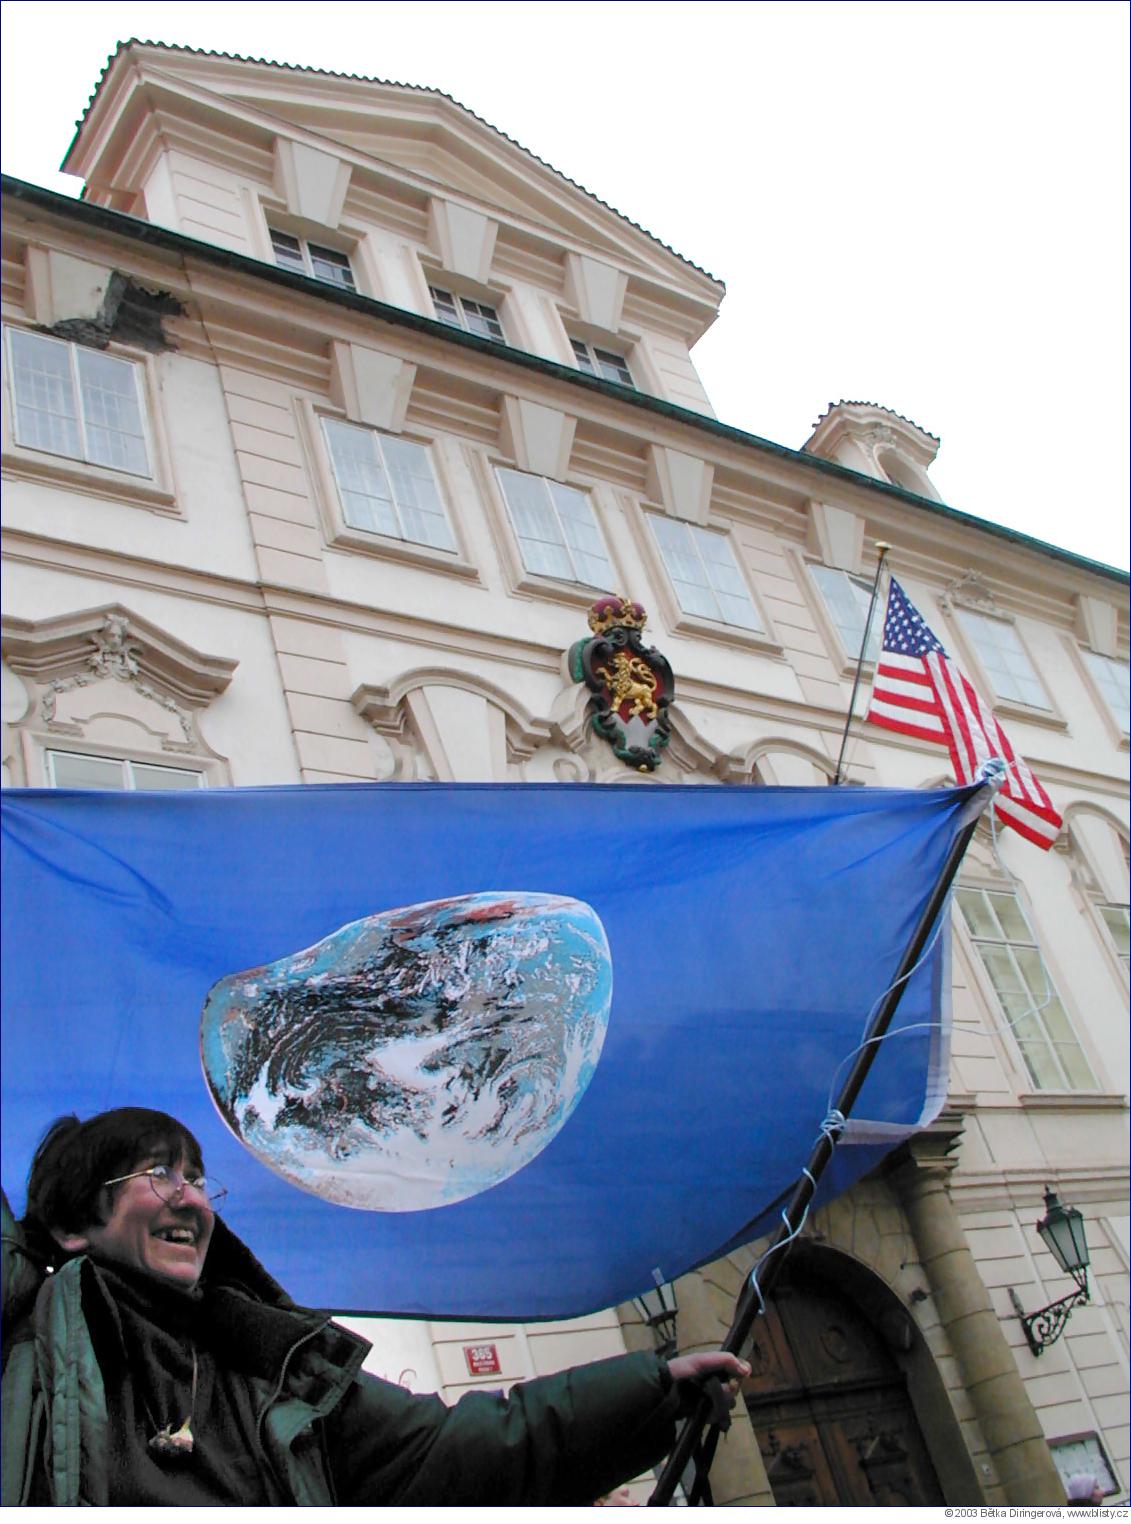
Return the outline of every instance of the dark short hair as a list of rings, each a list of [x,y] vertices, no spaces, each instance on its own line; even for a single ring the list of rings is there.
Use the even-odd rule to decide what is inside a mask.
[[[57,1118],[49,1127],[37,1149],[29,1175],[25,1224],[44,1231],[79,1232],[105,1220],[104,1182],[129,1172],[142,1162],[173,1163],[183,1157],[189,1166],[203,1171],[203,1158],[199,1142],[188,1128],[168,1114],[147,1108],[123,1107],[102,1112],[82,1122],[74,1113]]]

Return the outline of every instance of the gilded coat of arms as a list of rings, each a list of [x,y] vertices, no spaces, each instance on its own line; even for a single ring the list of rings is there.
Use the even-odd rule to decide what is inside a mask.
[[[590,691],[590,721],[595,732],[609,742],[616,756],[639,771],[653,771],[670,739],[669,707],[674,695],[674,678],[669,663],[657,649],[643,645],[641,635],[647,616],[643,606],[624,597],[606,596],[592,604],[587,618],[593,636],[575,643],[569,653],[569,672],[574,681],[584,682]]]

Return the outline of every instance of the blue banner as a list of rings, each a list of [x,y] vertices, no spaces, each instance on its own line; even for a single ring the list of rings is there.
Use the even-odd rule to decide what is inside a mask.
[[[55,1115],[140,1104],[172,1112],[200,1137],[208,1171],[230,1188],[222,1214],[297,1300],[344,1311],[518,1320],[575,1316],[619,1302],[774,1226],[782,1195],[798,1176],[875,1003],[888,987],[953,840],[969,816],[971,791],[403,784],[125,793],[13,790],[3,795],[3,1161],[14,1206],[36,1142]],[[844,1189],[938,1110],[945,1087],[946,935],[940,936],[912,978],[818,1199]]]

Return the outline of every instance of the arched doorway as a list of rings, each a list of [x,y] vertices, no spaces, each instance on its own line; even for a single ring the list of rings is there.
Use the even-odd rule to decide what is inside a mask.
[[[907,1380],[893,1350],[908,1349],[913,1335],[909,1318],[895,1305],[873,1324],[816,1259],[790,1265],[778,1284],[765,1316],[757,1319],[749,1355],[753,1372],[744,1385],[744,1396],[777,1506],[919,1506],[943,1503],[944,1498],[908,1393]]]

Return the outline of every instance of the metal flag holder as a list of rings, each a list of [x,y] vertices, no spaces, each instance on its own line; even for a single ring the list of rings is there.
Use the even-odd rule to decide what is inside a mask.
[[[841,785],[846,753],[855,712],[856,701],[862,678],[868,644],[878,599],[881,578],[887,554],[893,548],[886,541],[876,541],[877,561],[863,633],[855,669],[845,725],[833,780],[834,785]]]
[[[875,1008],[865,1034],[852,1059],[850,1070],[795,1186],[780,1225],[739,1296],[732,1324],[720,1348],[725,1352],[740,1355],[776,1281],[804,1221],[819,1182],[831,1158],[893,1018],[909,978],[923,956],[967,848],[983,813],[1005,781],[1005,766],[999,759],[992,759],[981,768],[979,786],[971,797],[971,816],[951,846],[939,876],[917,922],[893,980]],[[649,1506],[668,1506],[689,1464],[695,1462],[695,1475],[688,1501],[692,1507],[710,1499],[708,1475],[720,1434],[730,1421],[717,1377],[705,1382],[695,1413],[685,1421],[649,1501]]]

